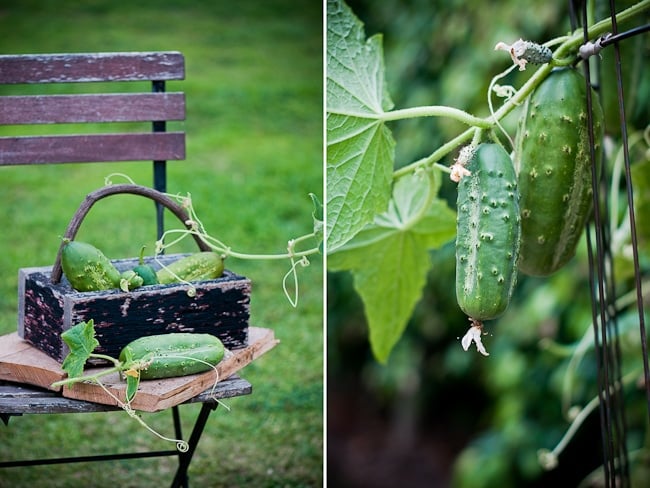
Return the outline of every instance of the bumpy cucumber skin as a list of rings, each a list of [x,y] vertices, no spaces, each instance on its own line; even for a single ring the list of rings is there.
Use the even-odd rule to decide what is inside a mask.
[[[518,254],[520,238],[520,216],[518,203],[519,197],[515,172],[511,158],[499,144],[480,144],[467,168],[472,174],[462,178],[458,185],[457,206],[456,273],[456,293],[459,306],[469,317],[477,321],[489,320],[500,316],[507,308],[516,283]]]
[[[61,257],[61,263],[63,272],[73,288],[78,291],[84,292],[91,291],[98,291],[119,288],[121,276],[119,272],[105,255],[98,249],[92,245],[84,242],[76,241],[69,241],[63,246]]]
[[[533,276],[547,276],[560,269],[573,257],[592,206],[592,184],[585,79],[576,69],[564,68],[552,72],[537,88],[527,100],[519,125],[516,139],[515,160],[521,197],[522,237],[519,268],[523,273]],[[596,95],[592,92],[596,161],[600,159],[603,134],[603,112]]]
[[[129,355],[132,360],[151,360],[151,364],[147,368],[140,371],[140,379],[145,380],[183,376],[207,371],[223,359],[225,351],[222,342],[216,337],[210,334],[188,333],[171,333],[158,335],[142,337],[131,342],[122,349],[118,360],[124,363]],[[205,361],[207,364],[199,361]]]
[[[210,251],[191,254],[176,261],[167,266],[167,269],[163,268],[157,272],[157,279],[160,284],[178,283],[177,279],[172,273],[176,274],[180,279],[190,282],[208,280],[217,278],[222,275],[224,268],[223,258],[219,254]]]

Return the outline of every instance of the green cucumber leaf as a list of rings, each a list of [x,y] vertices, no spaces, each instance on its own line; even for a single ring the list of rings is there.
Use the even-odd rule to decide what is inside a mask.
[[[327,224],[326,234],[327,251],[332,252],[347,242],[365,226],[372,222],[375,215],[385,210],[390,197],[390,186],[394,162],[394,141],[390,131],[378,117],[394,106],[385,87],[382,37],[378,34],[366,40],[362,23],[341,0],[328,0],[327,9]]]
[[[127,385],[126,392],[126,404],[130,403],[137,393],[140,381],[140,376],[139,365],[137,361],[134,361],[132,348],[128,347],[124,347],[120,354],[120,358],[122,359],[123,373]]]
[[[135,374],[131,374],[128,370],[125,375],[127,387],[126,390],[126,402],[130,403],[135,396],[137,392],[139,385],[140,380],[140,376],[139,372],[135,372]]]
[[[388,210],[375,218],[374,222],[366,227],[349,242],[328,256],[328,268],[332,270],[350,270],[353,276],[355,288],[363,301],[369,329],[370,344],[375,358],[382,363],[386,362],[393,348],[402,335],[415,306],[420,299],[431,264],[429,250],[439,247],[455,237],[455,214],[442,199],[430,198],[431,192],[436,192],[439,183],[418,175],[409,175],[396,181]]]
[[[72,327],[61,334],[62,339],[68,346],[70,351],[64,360],[61,367],[67,374],[69,379],[83,376],[84,365],[96,347],[99,346],[99,341],[95,338],[94,321],[91,319],[86,322],[81,322]]]

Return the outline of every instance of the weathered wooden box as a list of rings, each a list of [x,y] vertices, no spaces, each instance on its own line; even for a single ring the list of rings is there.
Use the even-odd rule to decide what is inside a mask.
[[[62,362],[70,350],[61,338],[61,333],[82,321],[94,320],[96,335],[100,345],[95,352],[117,358],[122,348],[133,339],[143,336],[173,332],[186,332],[209,333],[219,337],[227,349],[235,349],[247,346],[251,285],[250,280],[226,270],[221,278],[193,283],[197,294],[192,297],[188,296],[188,284],[178,284],[144,286],[128,292],[113,290],[97,292],[76,292],[64,276],[58,284],[52,283],[51,276],[52,267],[20,268],[18,282],[19,305],[18,322],[18,335],[56,360]],[[139,264],[137,259],[113,260],[118,271],[130,269]],[[158,257],[165,264],[182,256],[177,254]],[[160,267],[154,260],[145,260],[156,269]]]

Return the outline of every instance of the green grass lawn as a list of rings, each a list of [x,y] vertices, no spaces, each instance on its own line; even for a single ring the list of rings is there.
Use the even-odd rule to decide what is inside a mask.
[[[310,191],[322,198],[322,3],[308,0],[178,1],[165,0],[130,2],[98,0],[0,2],[0,53],[18,53],[178,50],[186,56],[186,81],[168,83],[168,90],[185,90],[187,98],[187,159],[168,163],[168,192],[191,193],[197,211],[208,231],[237,250],[252,253],[283,253],[288,239],[312,232]],[[228,260],[227,267],[252,279],[251,324],[272,328],[282,344],[241,372],[253,385],[253,395],[228,401],[230,412],[220,407],[211,417],[189,472],[192,486],[320,486],[322,482],[323,446],[323,279],[321,256],[316,256],[309,267],[300,270],[300,301],[295,310],[283,295],[282,280],[289,262]],[[16,331],[18,268],[51,264],[68,221],[87,193],[103,185],[105,176],[114,171],[127,174],[138,183],[151,185],[150,164],[123,163],[0,168],[0,190],[4,211],[0,213],[0,334]],[[173,445],[158,440],[122,412],[107,414],[28,416],[12,419],[8,428],[0,425],[0,460],[58,455],[64,450],[79,455],[128,450],[168,449]],[[169,485],[175,469],[174,459],[155,459],[0,470],[0,487],[45,486],[69,487],[84,486],[157,487]],[[123,195],[102,201],[91,211],[77,238],[96,244],[111,258],[134,257],[144,243],[153,250],[155,232],[150,201]],[[165,435],[173,435],[170,413],[142,414],[146,422]],[[186,438],[199,406],[182,407]],[[170,252],[195,250],[189,240]],[[166,225],[177,226],[170,214]]]

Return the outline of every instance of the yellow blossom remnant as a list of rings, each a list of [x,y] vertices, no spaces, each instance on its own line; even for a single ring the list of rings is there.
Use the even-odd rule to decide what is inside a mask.
[[[124,375],[127,376],[135,377],[135,378],[139,377],[139,371],[136,370],[132,368],[131,369],[124,371]]]

